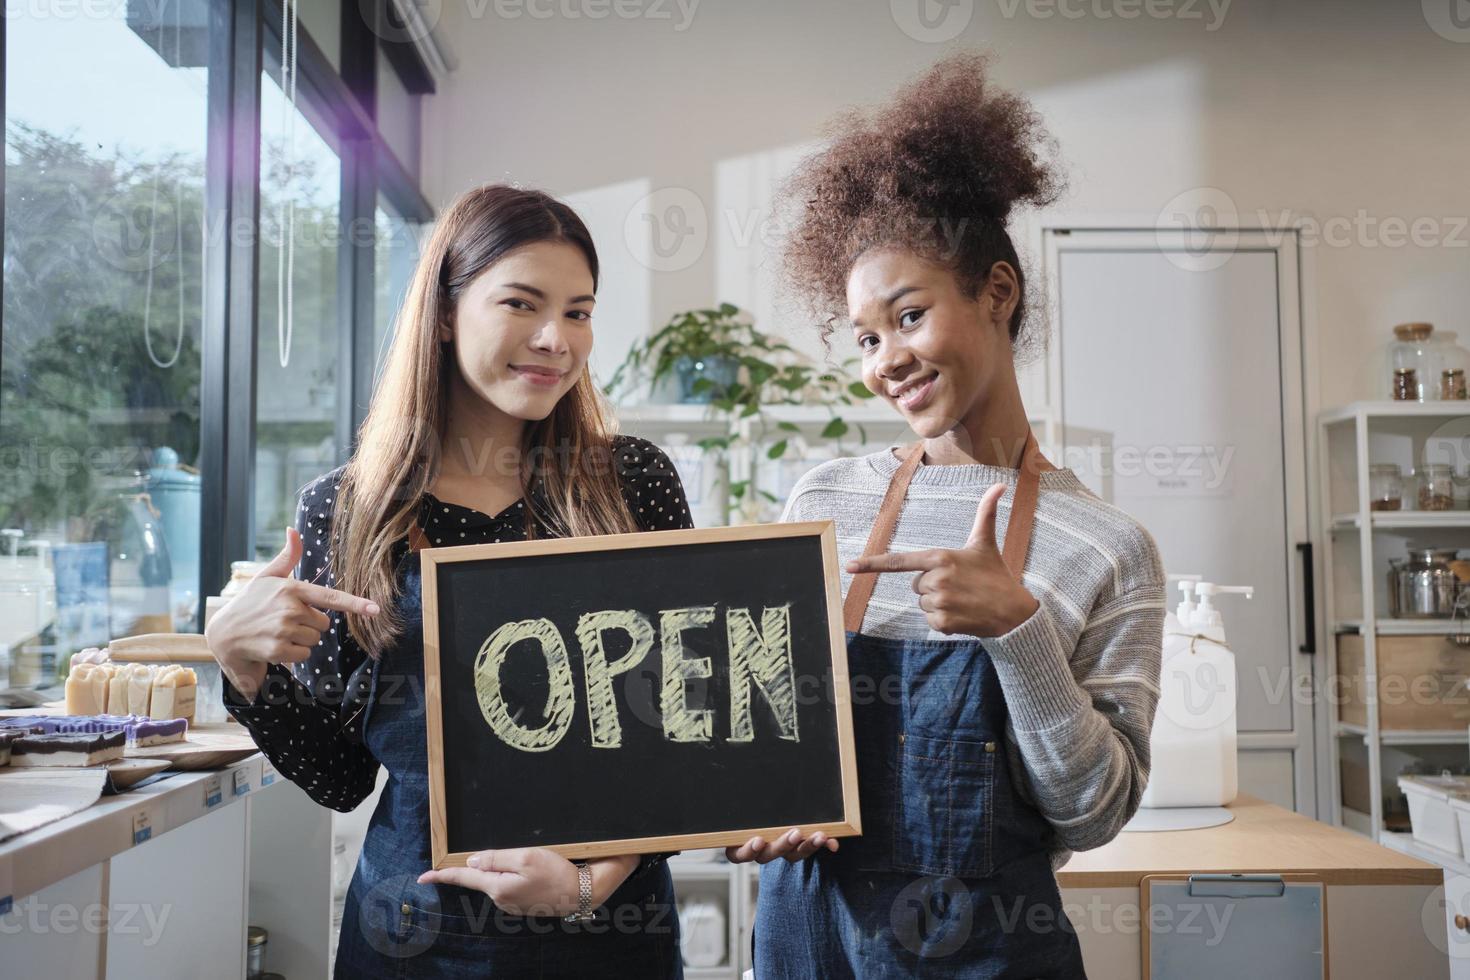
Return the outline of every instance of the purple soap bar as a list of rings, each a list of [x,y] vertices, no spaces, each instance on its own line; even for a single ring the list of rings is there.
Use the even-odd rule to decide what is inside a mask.
[[[119,731],[124,732],[128,746],[145,746],[182,740],[188,727],[185,719],[153,719],[139,715],[103,715],[84,715],[26,716],[0,719],[0,728],[26,728],[47,733],[63,734],[70,733],[98,733]]]
[[[183,740],[189,724],[185,718],[158,719],[140,718],[135,722],[130,723],[126,728],[128,744],[132,746],[148,746]]]

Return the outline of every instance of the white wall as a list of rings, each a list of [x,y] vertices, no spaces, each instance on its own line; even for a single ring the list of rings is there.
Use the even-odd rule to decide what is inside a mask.
[[[1165,17],[1149,17],[1139,0],[682,0],[539,0],[443,0],[438,24],[460,64],[425,107],[423,178],[428,197],[441,204],[476,182],[510,178],[589,202],[606,186],[617,199],[635,182],[653,189],[654,217],[668,218],[675,203],[690,234],[668,255],[642,262],[637,213],[625,223],[619,272],[646,265],[646,283],[627,291],[642,309],[600,309],[599,321],[661,320],[675,310],[718,301],[719,260],[753,216],[722,214],[716,186],[729,181],[728,161],[772,155],[815,138],[833,113],[850,104],[872,102],[955,46],[985,46],[997,51],[996,81],[1029,93],[1046,116],[1069,168],[1071,191],[1058,210],[1071,214],[1130,214],[1151,221],[1175,207],[1231,206],[1251,224],[1288,214],[1330,221],[1338,233],[1309,250],[1320,339],[1314,357],[1324,406],[1376,394],[1380,347],[1393,323],[1420,318],[1470,337],[1470,269],[1470,86],[1470,28],[1456,32],[1447,13],[1455,0],[1320,2],[1149,0]],[[915,13],[922,3],[941,37],[964,25],[957,37],[933,44]],[[595,228],[602,248],[619,248],[616,227]],[[1418,218],[1420,245],[1400,241]]]

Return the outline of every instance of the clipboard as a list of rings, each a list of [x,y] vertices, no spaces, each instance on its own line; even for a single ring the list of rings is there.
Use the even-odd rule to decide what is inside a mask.
[[[1286,873],[1280,874],[1165,874],[1144,876],[1140,881],[1142,954],[1141,964],[1143,980],[1224,980],[1247,976],[1265,976],[1290,980],[1328,980],[1326,885],[1318,874]]]

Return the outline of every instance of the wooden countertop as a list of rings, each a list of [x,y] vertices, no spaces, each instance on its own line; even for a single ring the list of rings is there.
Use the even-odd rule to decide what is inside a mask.
[[[1443,869],[1379,845],[1356,833],[1331,826],[1242,793],[1230,807],[1236,818],[1228,824],[1201,830],[1123,833],[1102,848],[1074,854],[1057,875],[1061,888],[1136,887],[1144,874],[1203,873],[1292,872],[1317,874],[1329,885],[1437,885],[1443,882]]]

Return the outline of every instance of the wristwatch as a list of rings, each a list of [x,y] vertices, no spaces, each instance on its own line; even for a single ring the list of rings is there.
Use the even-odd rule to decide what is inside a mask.
[[[592,874],[589,864],[585,861],[574,862],[578,872],[578,906],[576,911],[563,917],[565,922],[579,922],[592,920],[594,916],[592,905]]]

